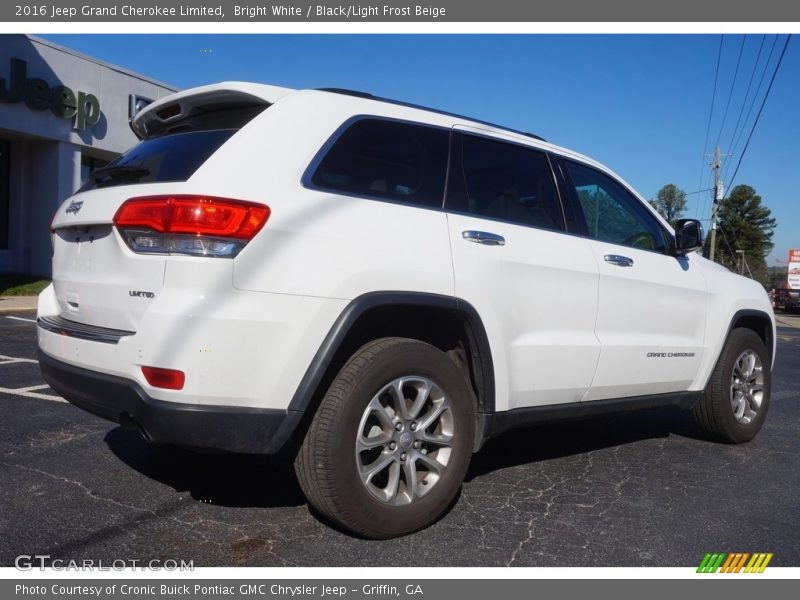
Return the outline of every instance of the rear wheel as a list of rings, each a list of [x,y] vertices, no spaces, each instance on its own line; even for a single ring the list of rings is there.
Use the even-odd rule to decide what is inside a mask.
[[[718,441],[733,443],[746,442],[754,438],[761,428],[768,411],[771,387],[771,373],[769,356],[761,338],[750,329],[737,328],[730,333],[702,399],[693,410],[694,422],[710,437]]]
[[[429,525],[442,515],[458,493],[470,459],[474,434],[474,398],[465,376],[447,355],[431,345],[405,338],[386,338],[368,343],[352,356],[334,380],[315,415],[295,462],[298,479],[310,503],[327,517],[355,533],[371,538],[389,538],[409,533]]]

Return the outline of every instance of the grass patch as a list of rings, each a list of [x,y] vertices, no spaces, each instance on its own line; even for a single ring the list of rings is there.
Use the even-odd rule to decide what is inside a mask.
[[[50,280],[39,277],[19,274],[0,274],[0,296],[33,296],[37,295],[46,287],[50,284]]]

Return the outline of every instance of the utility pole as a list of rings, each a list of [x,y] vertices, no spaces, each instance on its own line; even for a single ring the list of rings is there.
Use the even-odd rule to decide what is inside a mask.
[[[714,186],[713,190],[714,196],[712,207],[711,224],[710,250],[709,257],[711,261],[714,261],[715,255],[715,250],[717,223],[717,214],[719,207],[719,202],[723,199],[724,195],[723,183],[720,179],[721,157],[720,149],[717,145],[714,152],[714,157],[711,168],[714,173]]]

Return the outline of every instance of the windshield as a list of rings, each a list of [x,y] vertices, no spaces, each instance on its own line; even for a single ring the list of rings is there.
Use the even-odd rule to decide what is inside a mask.
[[[104,167],[92,171],[87,182],[80,188],[80,192],[98,188],[143,183],[184,181],[190,178],[201,165],[237,131],[236,129],[222,129],[216,130],[178,133],[143,141],[115,160]]]

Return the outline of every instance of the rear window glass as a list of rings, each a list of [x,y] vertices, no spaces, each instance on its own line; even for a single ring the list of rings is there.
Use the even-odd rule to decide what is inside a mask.
[[[311,180],[315,187],[354,195],[379,198],[423,206],[441,208],[443,201],[449,139],[449,131],[408,123],[375,119],[363,119],[354,123],[338,137],[313,174]]]
[[[87,182],[78,191],[84,191],[99,188],[143,183],[184,181],[190,178],[202,164],[238,130],[235,129],[190,132],[174,134],[143,141],[104,167],[92,171]]]

